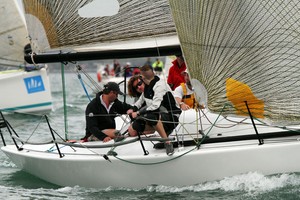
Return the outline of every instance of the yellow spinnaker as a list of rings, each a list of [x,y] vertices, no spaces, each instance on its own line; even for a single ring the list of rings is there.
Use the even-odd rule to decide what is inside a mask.
[[[260,118],[264,118],[264,101],[257,98],[253,93],[250,87],[247,85],[234,79],[230,78],[229,77],[226,81],[226,95],[228,99],[233,105],[236,109],[236,114],[239,115],[248,115],[248,111],[246,106],[245,101],[247,101],[248,106],[253,117]]]

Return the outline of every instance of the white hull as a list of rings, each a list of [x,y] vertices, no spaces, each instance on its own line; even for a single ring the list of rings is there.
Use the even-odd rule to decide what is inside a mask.
[[[6,71],[0,72],[0,92],[1,96],[0,101],[0,110],[4,111],[26,113],[49,113],[52,109],[52,99],[51,95],[49,79],[46,69],[41,69],[28,72],[22,70],[18,70]]]
[[[3,152],[20,168],[34,175],[52,183],[63,186],[73,186],[77,185],[85,187],[103,188],[111,186],[115,187],[136,188],[140,188],[154,184],[172,186],[182,186],[195,184],[210,181],[219,180],[225,177],[256,171],[266,175],[281,173],[300,172],[300,157],[296,155],[300,150],[300,142],[297,136],[280,138],[265,139],[263,145],[258,145],[258,139],[250,140],[204,144],[202,144],[198,150],[195,145],[176,148],[173,156],[167,156],[164,149],[154,149],[152,143],[148,141],[143,142],[149,154],[145,156],[139,141],[116,147],[112,150],[118,154],[117,157],[107,155],[111,162],[104,159],[102,155],[109,152],[111,148],[89,148],[89,145],[102,144],[102,142],[92,142],[82,143],[87,146],[83,148],[74,147],[75,151],[68,146],[60,145],[60,151],[65,155],[61,159],[56,150],[48,152],[51,149],[56,149],[53,144],[43,145],[24,145],[22,151],[18,151],[14,145],[9,145],[1,148]],[[252,125],[240,125],[234,127],[228,128],[228,133],[233,134],[240,134],[253,133],[253,129]],[[259,133],[265,132],[282,131],[276,128],[266,128],[258,126]],[[211,130],[210,138],[218,138],[217,134],[221,134],[216,127]],[[225,120],[220,117],[218,125],[231,125],[230,122],[222,123]],[[209,128],[207,124],[204,130],[208,131]],[[112,141],[104,144],[113,144],[115,142]],[[128,138],[124,141],[130,140],[134,140],[134,138]],[[217,117],[216,115],[208,114],[213,117]],[[185,135],[186,139],[191,136]],[[221,135],[225,136],[225,132]]]

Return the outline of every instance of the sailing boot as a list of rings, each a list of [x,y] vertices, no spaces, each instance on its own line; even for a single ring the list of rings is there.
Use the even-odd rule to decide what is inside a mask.
[[[169,157],[170,156],[174,154],[174,150],[173,145],[172,143],[165,143],[166,153]]]

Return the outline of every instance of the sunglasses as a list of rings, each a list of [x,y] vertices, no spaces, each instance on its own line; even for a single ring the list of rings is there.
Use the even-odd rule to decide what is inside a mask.
[[[143,81],[140,80],[135,87],[135,89],[139,89],[137,88],[143,84]]]

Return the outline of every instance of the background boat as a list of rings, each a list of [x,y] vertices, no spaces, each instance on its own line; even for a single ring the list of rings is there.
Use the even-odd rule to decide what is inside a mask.
[[[31,51],[24,46],[31,47],[27,44],[30,42],[26,28],[24,16],[22,16],[21,11],[15,0],[3,0],[0,4],[1,11],[0,16],[0,47],[1,45],[0,54],[0,92],[1,96],[0,101],[0,110],[7,112],[34,113],[49,113],[52,109],[52,99],[48,75],[45,67],[34,65],[28,65],[24,60],[25,51]]]

